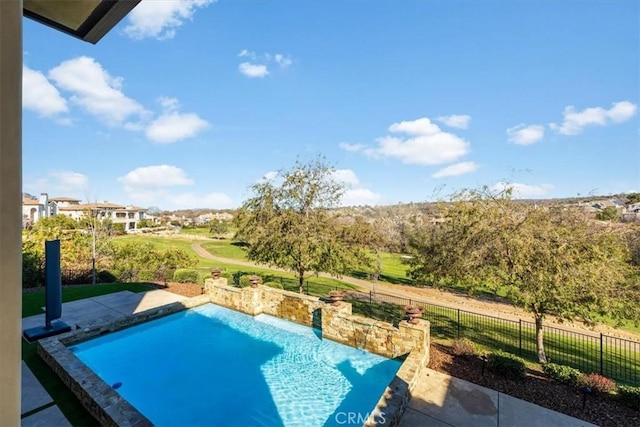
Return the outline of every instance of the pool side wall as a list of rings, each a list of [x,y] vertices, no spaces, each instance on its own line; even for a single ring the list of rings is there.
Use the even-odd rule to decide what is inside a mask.
[[[308,326],[322,329],[322,337],[390,358],[406,357],[401,367],[370,415],[364,426],[397,426],[416,386],[422,371],[429,362],[430,328],[429,322],[422,320],[414,325],[402,320],[397,326],[384,322],[352,314],[352,304],[344,302],[332,305],[315,297],[263,286],[242,288],[228,286],[225,279],[207,279],[205,283],[205,293],[210,296],[212,302],[250,315],[267,314]]]

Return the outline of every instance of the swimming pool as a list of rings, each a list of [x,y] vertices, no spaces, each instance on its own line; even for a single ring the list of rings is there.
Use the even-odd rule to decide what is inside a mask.
[[[159,426],[318,426],[345,425],[354,418],[362,423],[400,367],[400,362],[320,338],[319,331],[267,315],[251,316],[211,304],[201,306],[75,345],[71,349],[75,355],[155,424]]]

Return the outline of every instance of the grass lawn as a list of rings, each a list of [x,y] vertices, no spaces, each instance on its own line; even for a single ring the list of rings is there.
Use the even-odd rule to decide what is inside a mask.
[[[73,426],[96,426],[96,420],[88,413],[70,390],[37,354],[37,344],[22,340],[22,358],[33,373],[53,399],[55,403]],[[127,290],[134,292],[141,292],[154,289],[152,286],[144,284],[126,284],[116,283],[114,284],[107,284],[67,287],[63,288],[62,300],[65,302]],[[44,291],[23,294],[22,311],[22,316],[26,317],[36,314],[42,313],[41,307],[45,301]]]
[[[211,233],[209,232],[209,228],[183,228],[180,230],[180,234],[193,235],[209,237],[212,237]]]
[[[246,251],[236,242],[228,240],[220,240],[203,243],[201,246],[211,254],[217,256],[237,260],[247,260],[246,255]]]

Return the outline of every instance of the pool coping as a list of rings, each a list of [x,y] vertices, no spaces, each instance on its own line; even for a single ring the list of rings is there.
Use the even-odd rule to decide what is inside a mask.
[[[102,426],[145,427],[154,425],[147,417],[119,394],[115,389],[105,382],[79,359],[69,348],[74,345],[87,340],[209,303],[219,305],[208,294],[150,309],[112,322],[73,331],[38,341],[38,353]],[[388,385],[373,410],[364,421],[366,427],[398,425],[411,396],[421,372],[429,360],[428,339],[426,345],[418,346],[409,352],[395,376]],[[428,322],[420,321],[426,326],[428,331]]]

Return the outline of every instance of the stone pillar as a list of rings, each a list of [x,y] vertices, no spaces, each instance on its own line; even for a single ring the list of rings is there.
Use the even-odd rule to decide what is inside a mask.
[[[0,5],[0,243],[0,351],[2,356],[0,366],[0,426],[20,426],[21,356],[21,234],[22,222],[21,213],[22,205],[21,172],[22,156],[21,152],[22,72],[22,0],[1,0]]]

